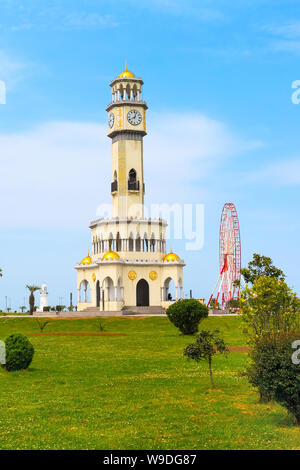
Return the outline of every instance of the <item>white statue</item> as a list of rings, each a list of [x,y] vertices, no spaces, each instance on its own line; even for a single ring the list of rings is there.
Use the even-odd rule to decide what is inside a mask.
[[[40,294],[40,306],[38,310],[36,311],[41,312],[45,311],[44,310],[44,307],[48,307],[48,296],[47,287],[44,283],[41,287]]]

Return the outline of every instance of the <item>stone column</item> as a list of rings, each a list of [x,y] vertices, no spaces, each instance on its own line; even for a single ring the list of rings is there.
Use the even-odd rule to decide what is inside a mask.
[[[180,299],[183,299],[183,288],[181,285],[180,290]]]
[[[81,300],[80,299],[80,289],[81,288],[77,289],[78,296],[77,297],[78,302],[79,304]]]
[[[84,287],[84,303],[88,302],[87,301],[87,282],[85,282]]]
[[[178,286],[175,286],[176,300],[177,302],[178,298]]]

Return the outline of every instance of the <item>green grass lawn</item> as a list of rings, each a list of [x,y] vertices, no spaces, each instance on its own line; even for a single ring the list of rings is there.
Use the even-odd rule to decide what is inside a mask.
[[[197,364],[186,360],[182,355],[184,347],[193,339],[179,334],[165,317],[144,319],[116,318],[101,319],[106,333],[123,333],[127,336],[30,336],[35,349],[34,359],[28,371],[9,373],[0,368],[0,449],[9,449],[300,449],[300,429],[293,425],[293,420],[284,409],[274,403],[264,405],[258,404],[258,395],[239,374],[248,359],[246,354],[232,353],[226,358],[217,356],[214,362],[216,389],[211,391],[206,363]],[[215,318],[209,317],[201,326],[207,328],[220,328],[228,345],[235,346],[246,344],[246,339],[242,333],[239,317]],[[98,319],[52,319],[44,333],[65,332],[98,332]],[[28,335],[40,332],[35,320],[24,318],[17,319],[1,318],[0,323],[0,339],[5,339],[9,334],[20,332]]]

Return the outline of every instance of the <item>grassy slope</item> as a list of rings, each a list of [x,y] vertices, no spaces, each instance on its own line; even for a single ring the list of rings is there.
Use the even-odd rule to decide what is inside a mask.
[[[29,371],[12,373],[0,369],[0,449],[247,449],[300,448],[300,432],[284,409],[273,403],[269,405],[258,405],[256,393],[238,373],[243,367],[247,358],[245,354],[231,353],[227,358],[217,357],[214,362],[216,390],[210,391],[206,364],[196,364],[183,358],[182,351],[192,338],[180,336],[175,328],[164,318],[133,319],[115,318],[102,320],[106,332],[121,332],[129,335],[125,337],[68,337],[34,336],[30,338],[35,347],[36,353]],[[239,327],[239,318],[208,318],[201,327],[221,328],[228,345],[242,345],[246,343]],[[98,320],[93,319],[83,320],[54,320],[46,327],[45,332],[96,332]],[[13,332],[38,333],[38,327],[33,319],[14,319],[2,318],[0,322],[0,340]]]

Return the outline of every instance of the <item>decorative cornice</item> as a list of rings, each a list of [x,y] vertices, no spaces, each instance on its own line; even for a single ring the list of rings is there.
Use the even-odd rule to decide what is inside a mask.
[[[103,260],[100,258],[92,264],[85,266],[79,264],[75,265],[75,269],[85,269],[96,268],[100,266],[109,265],[124,265],[128,266],[132,265],[137,266],[159,266],[163,267],[168,266],[181,266],[181,267],[185,266],[184,260],[179,260],[175,262],[168,262],[160,260],[128,260],[124,259],[108,260]]]
[[[137,77],[118,77],[114,79],[113,79],[110,84],[111,87],[115,85],[114,84],[121,82],[135,82],[140,84],[143,85],[144,83],[142,79]]]
[[[113,135],[112,139],[112,143],[114,143],[120,140],[130,140],[143,141],[143,137],[147,134],[143,131],[140,132],[136,131],[119,131]]]
[[[90,222],[89,228],[93,228],[100,225],[113,224],[119,224],[123,223],[128,224],[137,224],[160,225],[164,227],[167,227],[168,225],[167,221],[163,219],[156,219],[146,218],[142,219],[134,218],[127,218],[121,219],[117,217],[113,218],[100,218]]]
[[[143,101],[131,100],[127,99],[125,100],[121,100],[112,102],[109,104],[107,106],[106,110],[107,112],[114,107],[127,106],[125,105],[130,106],[141,107],[145,109],[146,111],[148,108],[147,103]]]

